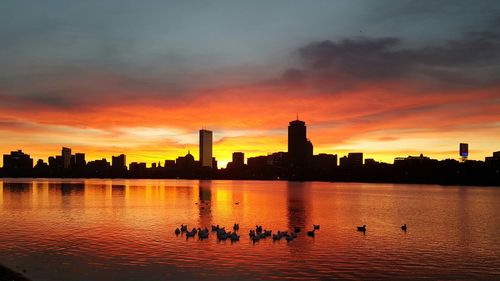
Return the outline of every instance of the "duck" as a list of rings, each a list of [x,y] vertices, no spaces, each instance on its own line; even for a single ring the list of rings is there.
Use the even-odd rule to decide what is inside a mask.
[[[313,229],[315,230],[319,230],[320,229],[320,225],[317,225],[313,224]]]
[[[260,226],[256,225],[256,233],[258,234],[262,233],[262,226]]]
[[[408,230],[407,229],[407,225],[405,224],[401,226],[401,229],[404,231]]]
[[[235,241],[239,241],[240,236],[238,235],[234,232],[231,236],[230,234],[230,240],[234,242]]]
[[[362,225],[364,226],[357,226],[357,231],[360,231],[365,232],[366,230],[366,225]]]
[[[228,235],[228,233],[226,233],[226,232],[223,228],[219,228],[221,229],[217,230],[217,237],[219,240],[223,240],[227,239]]]
[[[250,230],[249,232],[249,236],[252,237],[254,237],[256,233],[255,234],[255,230]]]
[[[286,239],[287,242],[289,242],[293,240],[295,238],[291,236],[287,236]]]
[[[187,225],[185,225],[181,224],[181,230],[180,228],[181,232],[187,232]]]
[[[255,235],[251,237],[251,240],[254,242],[261,240],[260,239],[259,235]]]
[[[195,236],[196,232],[197,231],[192,231],[190,232],[186,232],[186,238],[193,237]]]
[[[198,235],[200,239],[208,238],[209,233],[208,228],[204,227],[206,228],[202,230],[201,228],[198,228]]]
[[[272,234],[272,231],[270,230],[264,230],[264,232],[263,232],[266,237],[269,236],[273,235]]]
[[[221,229],[217,230],[217,236],[223,235],[227,235],[227,234],[224,228],[219,228]]]
[[[308,236],[313,237],[315,236],[315,229],[311,230],[313,231],[308,231],[307,234]]]
[[[199,239],[205,239],[209,237],[209,232],[207,231],[201,231],[199,232],[198,233]]]
[[[225,233],[221,233],[223,234],[218,234],[217,237],[219,240],[226,240],[228,237],[229,236]]]
[[[212,225],[211,227],[212,231],[217,231],[219,229],[219,225],[214,226],[216,225]]]
[[[239,224],[235,223],[233,226],[233,230],[235,231],[239,230]]]
[[[282,237],[278,234],[273,234],[272,239],[274,240],[272,241],[280,240]]]
[[[297,233],[301,231],[301,228],[299,227],[294,227],[294,232]]]
[[[178,235],[181,233],[180,229],[178,228],[175,229],[175,234]]]

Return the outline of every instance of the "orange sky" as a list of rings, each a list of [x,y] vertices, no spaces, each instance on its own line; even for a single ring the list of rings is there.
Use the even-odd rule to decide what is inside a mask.
[[[0,113],[0,118],[11,121],[1,124],[0,150],[5,153],[15,149],[22,149],[33,156],[35,160],[60,153],[61,146],[71,147],[74,152],[85,152],[88,160],[126,153],[128,163],[134,161],[157,162],[183,155],[189,150],[197,159],[198,149],[198,129],[204,127],[214,131],[214,154],[223,166],[231,159],[231,152],[243,151],[247,157],[287,150],[287,126],[298,111],[301,119],[307,121],[308,137],[313,141],[315,153],[334,153],[340,156],[356,151],[364,151],[365,157],[391,163],[396,156],[416,155],[421,153],[437,158],[458,158],[458,142],[470,143],[470,159],[483,159],[499,148],[500,104],[488,102],[497,98],[499,89],[493,88],[474,90],[420,94],[410,98],[407,93],[396,94],[406,88],[404,80],[364,85],[332,95],[326,93],[312,94],[308,86],[286,85],[249,85],[242,87],[227,87],[186,95],[181,98],[150,98],[155,93],[137,93],[138,98],[134,100],[116,100],[110,103],[64,109],[32,104],[27,111],[14,108],[4,108]],[[28,103],[18,99],[17,104]]]

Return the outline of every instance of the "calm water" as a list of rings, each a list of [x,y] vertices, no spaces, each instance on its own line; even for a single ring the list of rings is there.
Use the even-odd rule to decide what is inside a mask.
[[[477,279],[500,280],[500,188],[378,184],[304,183],[242,181],[132,180],[5,180],[0,180],[0,263],[13,268],[26,269],[26,274],[34,280],[160,280],[202,279],[206,280],[287,279],[454,279]],[[182,223],[188,224],[189,228],[217,224],[231,228],[234,222],[240,223],[241,241],[233,243],[217,241],[214,232],[206,241],[174,235],[174,229]],[[247,232],[258,223],[273,231],[290,229],[297,225],[310,230],[313,223],[322,225],[314,239],[306,236],[304,229],[297,239],[289,243],[284,240],[274,242],[269,238],[252,244]],[[356,231],[356,225],[368,225],[365,234]],[[399,226],[408,223],[408,232],[403,232]]]

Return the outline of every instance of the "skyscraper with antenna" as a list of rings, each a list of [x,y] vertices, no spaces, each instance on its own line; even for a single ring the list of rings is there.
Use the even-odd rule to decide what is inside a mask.
[[[298,112],[297,115],[297,119],[289,123],[288,130],[288,154],[291,168],[301,168],[306,167],[308,163],[311,159],[313,154],[313,146],[309,139],[307,139],[306,127],[305,122],[298,119]]]

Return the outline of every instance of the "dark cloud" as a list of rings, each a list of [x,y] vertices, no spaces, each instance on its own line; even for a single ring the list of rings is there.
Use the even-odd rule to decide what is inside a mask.
[[[27,95],[26,100],[30,102],[36,104],[43,106],[59,108],[69,108],[78,107],[79,105],[77,101],[71,99],[67,96],[55,93],[37,93],[33,94]]]
[[[80,105],[76,99],[72,99],[68,96],[63,93],[49,92],[38,92],[36,93],[31,93],[20,96],[19,94],[15,96],[11,95],[0,94],[0,108],[14,108],[22,110],[28,108],[28,106],[34,106],[48,108],[70,109],[74,109],[80,107]]]
[[[405,47],[403,41],[399,38],[393,37],[371,38],[359,37],[333,41],[328,40],[313,42],[299,49],[298,53],[303,64],[301,75],[324,80],[329,77],[337,81],[348,82],[408,78],[430,79],[436,82],[466,84],[476,86],[486,85],[493,82],[498,82],[499,70],[497,66],[500,58],[500,32],[492,29],[479,32],[471,32],[466,34],[460,39],[446,41],[440,44],[411,48]],[[284,79],[289,79],[290,75],[287,71]]]

